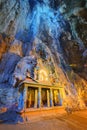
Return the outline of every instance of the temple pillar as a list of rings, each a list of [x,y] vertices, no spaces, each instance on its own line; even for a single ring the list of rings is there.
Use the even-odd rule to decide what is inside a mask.
[[[52,89],[50,89],[50,104],[53,108],[53,96]]]
[[[61,90],[58,90],[58,93],[59,105],[62,105],[62,101]]]
[[[37,108],[37,99],[38,101],[37,96],[37,89],[35,89],[35,102],[34,107]]]
[[[49,90],[47,90],[47,107],[50,107],[50,99]]]
[[[39,86],[38,91],[38,106],[40,109],[41,105],[41,88]]]
[[[63,99],[67,97],[66,96],[64,88],[63,87],[60,91],[61,94]]]
[[[29,109],[31,106],[31,91],[30,89],[29,97],[28,101],[29,99]]]
[[[65,93],[64,88],[60,89],[59,89],[61,100],[60,99],[61,105],[63,104],[63,100],[64,100],[66,96]]]
[[[23,106],[25,112],[26,108],[27,98],[27,87],[24,87],[24,92],[23,93],[24,97],[23,95],[24,107]]]

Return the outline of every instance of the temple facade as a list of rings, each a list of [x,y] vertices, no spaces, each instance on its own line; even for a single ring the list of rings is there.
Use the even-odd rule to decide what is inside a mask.
[[[20,110],[22,109],[26,111],[30,109],[31,108],[44,108],[51,107],[62,106],[62,104],[64,96],[64,89],[60,86],[51,85],[47,84],[43,84],[33,80],[33,79],[28,77],[28,78],[19,84],[19,96],[18,109]]]
[[[24,80],[20,83],[18,89],[19,87],[19,94],[18,109],[20,110],[22,109],[27,111],[28,110],[32,108],[47,108],[59,106],[62,106],[64,97],[65,97],[65,94],[64,89],[61,84],[60,85],[58,81],[57,80],[56,82],[57,78],[55,78],[55,74],[52,73],[45,64],[43,65],[42,61],[38,60],[38,67],[35,69],[34,74],[34,78],[31,78],[30,73],[28,73],[25,80]]]

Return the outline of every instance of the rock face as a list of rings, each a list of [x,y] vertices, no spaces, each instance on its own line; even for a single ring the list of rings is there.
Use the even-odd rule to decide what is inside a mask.
[[[1,84],[0,87],[0,105],[1,109],[3,107],[11,108],[13,105],[15,107],[18,101],[18,93],[17,89],[10,88],[7,86],[5,85],[7,84]],[[2,87],[3,85],[3,89]]]
[[[10,47],[9,52],[12,53],[13,53],[22,57],[23,53],[22,52],[22,42],[18,41],[19,40],[14,40]]]
[[[8,40],[6,43],[7,37],[6,39],[6,35],[2,34],[0,34],[0,61],[2,58],[3,54],[7,51],[8,45]]]
[[[72,1],[66,0],[18,0],[20,1],[14,0],[0,0],[0,56],[0,84],[4,86],[13,87],[17,80],[21,80],[25,79],[27,70],[29,72],[31,77],[34,77],[33,71],[39,59],[41,59],[42,63],[48,66],[52,66],[47,68],[48,70],[50,67],[50,70],[60,84],[65,87],[66,93],[74,99],[79,94],[79,90],[86,90],[87,70],[87,37],[86,39],[87,33],[87,18],[86,14],[87,10],[87,4],[86,0],[70,0]],[[34,54],[37,58],[37,62],[34,57],[31,57],[31,50],[34,51]],[[84,93],[82,97],[80,92],[80,98],[85,97],[86,93]],[[5,90],[3,88],[2,96]],[[80,87],[78,84],[79,81]],[[10,87],[8,90],[10,91]]]
[[[3,0],[1,0],[0,3],[0,20],[1,18],[0,23],[1,26],[0,27],[0,32],[4,32],[8,34],[9,35],[13,35],[15,34],[17,30],[25,28],[23,27],[26,26],[26,20],[29,10],[29,4],[28,0],[21,1],[21,0],[18,1],[14,0],[15,1],[11,0],[13,1],[7,0],[9,1]]]
[[[20,56],[16,55],[12,53],[6,53],[3,58],[0,65],[1,72],[0,73],[0,82],[3,83],[7,83],[5,82],[10,83],[11,83],[11,82],[12,78],[11,80],[12,74],[14,71],[15,67],[17,63],[20,59]]]
[[[62,14],[63,12],[64,17],[67,19],[70,24],[72,32],[72,35],[75,41],[76,41],[76,45],[73,44],[72,47],[74,49],[70,49],[71,53],[73,53],[73,56],[72,54],[68,54],[70,55],[67,57],[71,57],[72,62],[69,60],[71,59],[69,58],[68,61],[71,62],[70,64],[74,64],[75,60],[75,57],[77,57],[77,63],[75,63],[76,65],[76,67],[73,67],[74,71],[82,77],[86,79],[87,81],[87,78],[86,73],[87,75],[86,60],[87,59],[86,54],[84,58],[83,54],[86,52],[87,44],[87,39],[86,41],[87,37],[86,39],[87,31],[86,32],[87,28],[87,18],[86,14],[87,10],[87,1],[85,0],[78,1],[80,0],[74,1],[76,0],[72,1],[74,0],[68,1],[64,0],[60,6],[60,10]],[[77,49],[78,55],[76,52]],[[73,57],[74,55],[74,59]],[[65,50],[65,47],[64,48]]]
[[[27,56],[23,58],[18,62],[18,65],[17,63],[16,67],[13,74],[13,86],[15,86],[17,81],[24,81],[22,80],[26,79],[27,76],[29,76],[33,78],[34,78],[34,69],[36,66],[37,65],[37,61],[35,57],[33,56]]]

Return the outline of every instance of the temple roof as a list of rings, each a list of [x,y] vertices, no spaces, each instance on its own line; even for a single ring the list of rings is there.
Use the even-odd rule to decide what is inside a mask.
[[[27,77],[26,79],[21,82],[18,86],[22,86],[24,84],[25,87],[31,86],[34,87],[46,87],[44,88],[49,87],[53,87],[56,88],[54,87],[58,88],[62,88],[62,86],[58,86],[54,84],[52,84],[48,82],[43,82],[45,81],[41,82],[37,81],[30,77]]]

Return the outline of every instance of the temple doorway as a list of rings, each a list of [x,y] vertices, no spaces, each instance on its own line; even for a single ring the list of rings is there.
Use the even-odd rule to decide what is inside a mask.
[[[42,107],[47,107],[47,90],[43,88],[41,92],[42,98]]]
[[[60,99],[59,95],[60,97],[59,90],[53,90],[53,102],[54,106],[59,106],[60,104],[60,100],[59,97]]]
[[[41,93],[42,97],[42,107],[49,107],[49,102],[50,104],[49,97],[50,99],[49,93],[49,89],[43,88],[42,89]]]
[[[35,103],[35,88],[31,87],[33,88],[29,87],[28,86],[27,96],[27,100],[26,107],[29,108],[33,108]]]

